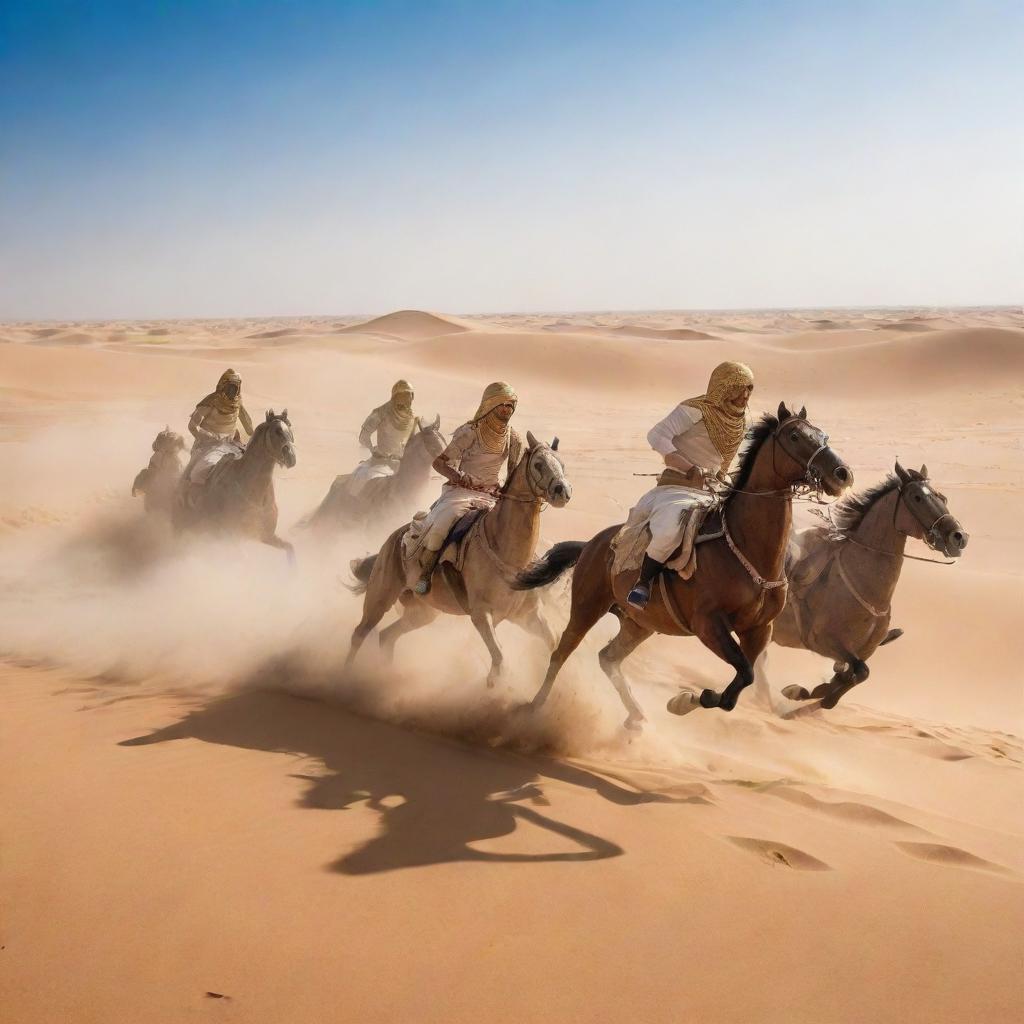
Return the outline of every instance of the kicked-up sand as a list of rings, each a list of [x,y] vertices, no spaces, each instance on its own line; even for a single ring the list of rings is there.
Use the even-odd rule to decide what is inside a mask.
[[[0,324],[0,1019],[16,1022],[506,1022],[821,1024],[924,1021],[999,1024],[1020,1018],[1024,900],[1024,728],[1022,698],[1024,316],[1020,309],[842,310],[457,316],[406,310],[375,318]],[[497,633],[509,656],[504,683],[485,690],[486,653],[467,619],[441,620],[401,641],[392,667],[367,643],[354,677],[339,671],[360,603],[346,588],[349,559],[376,549],[392,522],[318,541],[294,526],[359,459],[358,426],[400,376],[413,382],[418,413],[439,416],[447,434],[470,415],[485,384],[506,378],[521,394],[515,426],[560,441],[573,501],[543,514],[543,542],[587,538],[622,517],[659,467],[644,435],[679,399],[702,392],[711,368],[724,358],[749,362],[758,380],[752,410],[804,405],[866,487],[901,463],[927,468],[971,538],[956,566],[905,563],[892,620],[906,635],[871,658],[872,676],[832,711],[795,709],[780,690],[827,679],[831,666],[812,654],[770,648],[771,709],[749,689],[735,712],[669,716],[664,704],[681,687],[722,686],[732,673],[694,639],[652,638],[624,666],[651,723],[640,736],[624,733],[620,703],[595,658],[615,626],[607,617],[567,663],[546,711],[532,719],[511,713],[540,683],[547,657],[538,641],[505,624]],[[249,412],[289,408],[299,464],[275,477],[282,533],[297,544],[293,571],[278,550],[225,540],[179,540],[145,517],[128,489],[165,424],[184,433],[189,413],[229,364],[241,373]],[[560,582],[545,599],[556,630],[566,621],[568,594]]]

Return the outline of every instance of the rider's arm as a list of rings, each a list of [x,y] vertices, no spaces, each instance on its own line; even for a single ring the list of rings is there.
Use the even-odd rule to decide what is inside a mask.
[[[473,487],[474,483],[458,468],[465,453],[473,443],[474,437],[472,428],[460,427],[453,435],[447,447],[434,461],[432,465],[433,469],[455,486],[466,487]]]
[[[207,413],[207,408],[201,405],[196,408],[189,421],[188,428],[190,432],[196,440],[204,442],[215,442],[220,440],[220,435],[207,430],[201,427]]]
[[[378,428],[380,424],[381,416],[378,410],[373,410],[363,423],[359,436],[359,444],[363,447],[372,450],[373,446],[372,436]]]
[[[694,468],[694,464],[679,452],[677,446],[677,439],[692,429],[700,420],[700,414],[690,407],[681,403],[649,431],[647,438],[653,450],[662,456],[665,466],[688,475]]]
[[[253,433],[253,426],[251,418],[244,406],[240,404],[238,414],[239,422],[249,438],[251,438]]]

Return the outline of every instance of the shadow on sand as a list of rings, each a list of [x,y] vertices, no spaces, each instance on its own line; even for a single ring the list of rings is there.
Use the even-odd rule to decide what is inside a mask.
[[[456,861],[541,863],[593,861],[619,856],[625,851],[617,844],[555,819],[520,802],[547,805],[539,784],[546,780],[591,790],[606,800],[623,805],[657,802],[706,802],[700,797],[684,798],[629,789],[579,767],[553,759],[471,746],[455,739],[412,731],[397,725],[364,717],[337,705],[278,692],[248,690],[213,700],[188,714],[182,721],[148,735],[122,741],[122,746],[140,746],[186,738],[255,750],[295,753],[322,763],[323,773],[296,775],[309,784],[299,803],[307,808],[343,810],[363,800],[381,816],[379,834],[328,866],[331,871],[356,875]],[[483,852],[469,844],[512,834],[521,821],[576,845],[577,850],[530,853]]]

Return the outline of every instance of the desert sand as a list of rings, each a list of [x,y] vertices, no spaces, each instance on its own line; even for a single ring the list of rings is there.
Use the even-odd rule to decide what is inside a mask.
[[[13,1022],[536,1022],[1006,1022],[1019,1019],[1024,908],[1024,706],[1022,702],[1024,315],[1019,308],[457,315],[409,310],[371,317],[0,324],[0,1017]],[[370,650],[354,678],[339,673],[359,603],[345,588],[349,559],[376,549],[381,529],[316,543],[293,526],[355,462],[359,424],[400,376],[413,382],[418,412],[439,415],[448,434],[471,413],[485,383],[506,378],[520,391],[517,428],[559,438],[574,496],[567,509],[544,512],[544,542],[585,538],[623,517],[658,465],[644,435],[679,399],[701,392],[713,365],[726,358],[747,361],[757,374],[754,410],[803,403],[867,487],[894,467],[924,464],[972,539],[958,565],[905,564],[892,619],[907,635],[872,658],[872,677],[833,711],[798,712],[777,694],[787,683],[817,684],[831,668],[813,654],[770,649],[774,711],[745,693],[736,712],[669,716],[664,703],[681,686],[722,685],[732,674],[694,639],[653,638],[625,666],[651,723],[638,737],[623,733],[621,708],[595,657],[615,625],[608,617],[570,660],[543,715],[513,724],[508,707],[532,695],[547,659],[539,642],[507,625],[498,630],[512,664],[502,687],[485,691],[486,653],[467,620],[443,621],[402,641],[391,669]],[[299,464],[275,477],[282,533],[297,544],[295,570],[273,549],[227,540],[178,541],[145,517],[128,488],[165,423],[184,433],[189,413],[229,364],[241,373],[249,411],[289,408]],[[546,600],[557,629],[568,612],[561,583]]]

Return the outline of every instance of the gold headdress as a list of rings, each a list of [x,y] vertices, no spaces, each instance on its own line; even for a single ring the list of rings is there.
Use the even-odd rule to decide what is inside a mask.
[[[395,428],[401,431],[407,430],[412,424],[415,418],[411,406],[411,400],[414,394],[413,390],[406,380],[398,380],[391,389],[391,400],[385,407],[388,417]],[[398,408],[394,400],[399,395],[408,395],[410,400],[409,406],[404,408]]]
[[[241,378],[233,369],[229,368],[219,378],[216,389],[212,397],[213,403],[220,412],[227,414],[237,411],[241,404]],[[233,398],[226,395],[223,389],[227,383],[236,383],[238,387],[238,392]]]
[[[729,395],[737,388],[753,385],[754,380],[751,368],[741,363],[728,361],[720,364],[713,371],[705,394],[684,401],[684,405],[698,409],[701,413],[711,441],[721,456],[721,471],[727,472],[742,442],[746,427],[745,413],[728,402]]]
[[[495,424],[489,414],[499,406],[507,402],[518,402],[518,396],[511,386],[503,382],[496,382],[487,386],[479,406],[471,422],[475,426],[482,445],[488,453],[497,454],[504,451],[508,443],[509,423]]]

